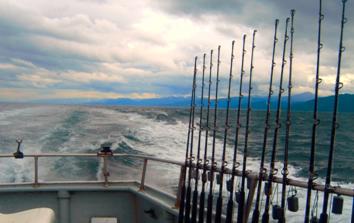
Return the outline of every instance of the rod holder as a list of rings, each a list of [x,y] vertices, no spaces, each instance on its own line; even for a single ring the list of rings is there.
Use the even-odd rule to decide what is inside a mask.
[[[24,157],[23,151],[22,153],[20,150],[21,144],[23,140],[19,138],[17,140],[16,138],[17,145],[18,143],[17,147],[17,151],[14,153],[13,154],[14,158],[17,159],[23,159]]]
[[[99,156],[113,156],[113,151],[111,149],[112,143],[108,142],[101,144],[101,150],[96,154]]]

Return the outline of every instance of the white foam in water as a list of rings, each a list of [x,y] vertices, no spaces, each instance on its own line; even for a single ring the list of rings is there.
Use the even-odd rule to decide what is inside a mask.
[[[170,122],[163,120],[157,120],[152,116],[145,115],[144,111],[135,112],[131,109],[127,112],[123,112],[123,107],[118,110],[108,107],[58,106],[18,106],[10,107],[0,110],[0,123],[1,153],[13,152],[16,147],[15,138],[24,137],[23,148],[25,153],[48,152],[72,152],[85,151],[96,152],[101,143],[109,141],[113,143],[112,149],[117,149],[122,142],[135,151],[126,152],[139,152],[161,158],[183,161],[185,156],[188,123],[181,120]],[[22,160],[10,160],[0,162],[1,173],[0,180],[4,182],[19,182],[33,180],[33,172],[29,166],[33,166],[33,160],[26,159]],[[162,165],[156,162],[149,162],[148,176],[152,176],[154,184],[158,184],[162,188],[171,192],[175,191],[179,175],[179,167],[172,165]],[[306,190],[297,188],[298,192],[300,210],[296,213],[287,212],[287,222],[302,222],[306,198]],[[345,197],[343,215],[337,215],[331,214],[331,222],[350,222],[352,203],[352,198]],[[55,177],[58,173],[53,173],[52,165],[57,164],[55,160],[48,160],[42,159],[40,163],[41,177]],[[141,171],[136,166],[132,167],[113,164],[111,170],[114,176],[130,171]],[[249,157],[247,169],[258,172],[259,166],[259,158]],[[69,162],[64,165],[74,173],[80,171],[79,162]],[[306,181],[307,179],[296,177],[300,169],[289,165],[290,177]],[[222,140],[216,139],[216,159],[220,160],[222,148]],[[231,168],[233,145],[227,145],[227,156],[228,166]],[[77,118],[83,118],[73,124],[68,120],[74,112],[81,112]],[[169,113],[156,109],[148,111],[155,115],[160,114],[168,118]],[[100,162],[97,168],[96,178],[101,179],[102,163]],[[209,137],[208,146],[208,154],[210,157],[212,145],[212,137]],[[63,134],[64,142],[56,142],[56,134]],[[198,127],[195,132],[194,152],[197,148]],[[322,193],[320,193],[318,215],[322,210]],[[242,153],[238,152],[237,159],[241,164],[243,158]],[[347,188],[353,188],[354,184],[342,184],[341,186]],[[277,162],[276,167],[281,170],[282,162]],[[201,146],[201,151],[204,151],[204,134]],[[240,142],[243,142],[243,131],[240,136]],[[244,146],[240,146],[237,151],[242,151]],[[269,162],[264,165],[269,168]],[[331,185],[338,185],[334,181]],[[53,146],[49,143],[58,143]],[[314,191],[312,197],[316,196]]]

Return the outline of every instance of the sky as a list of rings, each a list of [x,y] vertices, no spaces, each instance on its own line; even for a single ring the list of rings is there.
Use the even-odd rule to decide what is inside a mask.
[[[220,1],[208,0],[128,0],[64,0],[58,1],[36,0],[0,0],[0,101],[15,101],[19,102],[36,100],[125,98],[152,98],[174,96],[186,96],[190,94],[193,69],[194,57],[198,55],[198,76],[201,77],[203,53],[207,53],[205,64],[209,64],[210,50],[214,49],[214,65],[213,74],[215,78],[216,53],[217,47],[221,44],[221,96],[226,95],[227,81],[230,68],[231,41],[235,39],[232,94],[236,95],[240,73],[242,36],[247,34],[245,61],[245,84],[242,91],[247,92],[246,86],[249,75],[252,32],[256,29],[253,81],[253,95],[266,95],[268,87],[275,19],[279,18],[278,36],[279,40],[276,50],[276,67],[274,75],[274,89],[278,86],[286,17],[290,16],[290,10],[295,9],[294,31],[293,93],[313,92],[316,65],[318,14],[318,0],[265,0],[224,0]],[[320,87],[320,95],[329,95],[333,94],[336,75],[342,0],[328,0],[323,2],[323,13],[325,17],[322,28],[322,38],[324,47],[321,53],[320,75],[323,81]],[[346,50],[343,55],[341,74],[341,81],[345,84],[340,93],[354,93],[354,62],[354,2],[348,0],[346,14],[348,21],[345,25],[344,36],[344,43]],[[286,88],[289,68],[287,63],[284,72],[284,84]],[[288,44],[286,58],[289,51]]]

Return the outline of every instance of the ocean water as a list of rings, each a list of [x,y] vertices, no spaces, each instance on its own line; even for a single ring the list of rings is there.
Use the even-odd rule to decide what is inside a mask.
[[[101,144],[105,142],[113,143],[112,149],[117,153],[138,154],[183,161],[186,145],[189,110],[180,108],[99,107],[87,106],[33,105],[10,104],[1,104],[0,109],[0,153],[12,153],[16,148],[16,138],[23,138],[22,148],[25,153],[84,152],[97,152]],[[340,185],[346,188],[354,188],[354,155],[353,151],[354,139],[354,113],[340,113],[338,119],[340,126],[337,131],[332,185]],[[42,158],[39,163],[40,167],[39,172],[41,181],[59,180],[96,180],[102,177],[101,169],[102,163],[95,158],[78,159],[74,158]],[[306,180],[311,139],[312,119],[312,113],[305,113],[297,112],[292,114],[292,121],[289,148],[289,165],[290,177],[299,179]],[[175,193],[177,188],[179,168],[173,165],[149,162],[146,183],[159,187],[168,192]],[[248,169],[256,171],[259,169],[259,158],[262,146],[265,111],[252,111],[251,115],[250,130],[248,145],[249,150]],[[0,182],[28,182],[33,180],[33,160],[29,159],[20,160],[8,159],[1,159],[0,166]],[[321,121],[317,135],[316,170],[319,175],[318,182],[323,182],[327,168],[327,159],[330,139],[331,113],[319,113]],[[111,179],[140,179],[142,161],[130,158],[114,158],[110,163]],[[306,190],[298,189],[298,194],[300,202],[300,211],[296,213],[287,212],[288,222],[302,222]],[[218,116],[217,124],[218,128],[216,152],[217,159],[221,157],[223,131],[225,110],[220,110]],[[283,111],[282,118],[283,126],[280,130],[276,168],[281,169],[283,156],[286,115]],[[345,197],[345,206],[343,215],[337,215],[331,214],[331,221],[342,222],[350,222],[352,203],[352,197]],[[234,128],[231,128],[228,138],[226,159],[231,163],[233,153],[234,137]],[[238,153],[237,160],[241,162],[245,131],[243,126],[239,134]],[[266,161],[266,167],[269,167],[270,151],[272,146],[273,128],[269,132]],[[199,118],[196,118],[195,146],[197,144]],[[232,110],[230,124],[234,127],[236,113]],[[318,213],[322,212],[322,197],[320,193]],[[210,113],[210,127],[213,121],[213,113]],[[274,126],[274,112],[270,123]],[[243,112],[241,118],[245,124],[245,116]],[[209,138],[209,152],[211,147],[211,136]],[[202,126],[206,125],[204,116]],[[275,197],[272,203],[278,203]],[[204,140],[200,147],[204,148]]]

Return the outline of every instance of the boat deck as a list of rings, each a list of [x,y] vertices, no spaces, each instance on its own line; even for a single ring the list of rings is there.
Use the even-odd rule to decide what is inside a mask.
[[[38,187],[28,184],[4,185],[0,185],[0,212],[4,215],[36,208],[49,208],[54,211],[56,222],[65,223],[78,223],[99,222],[97,219],[109,218],[115,222],[175,222],[178,215],[178,211],[175,207],[175,197],[166,193],[145,185],[144,190],[140,190],[140,183],[133,181],[122,181],[118,182],[109,182],[108,185],[103,182],[63,182],[43,184]]]

